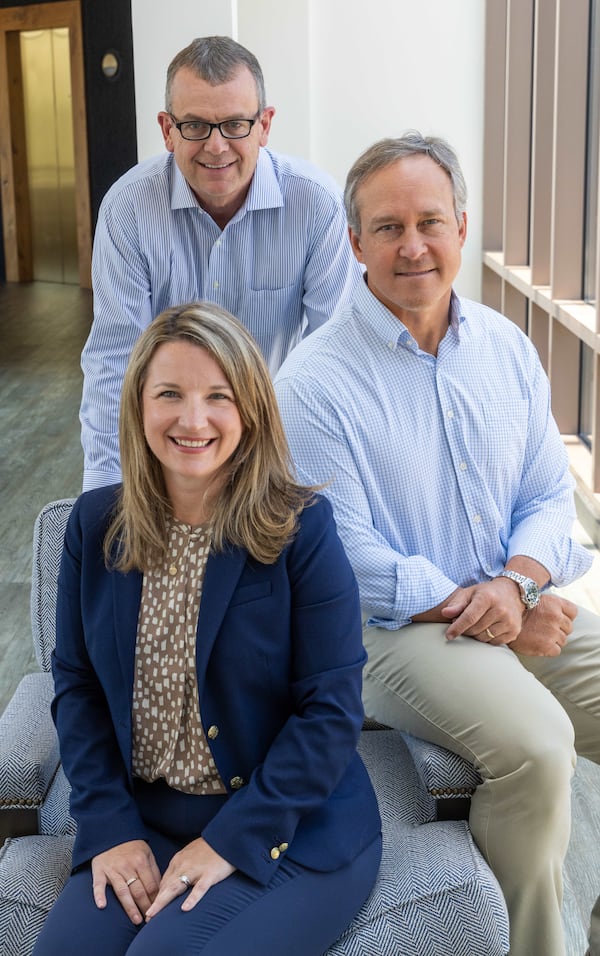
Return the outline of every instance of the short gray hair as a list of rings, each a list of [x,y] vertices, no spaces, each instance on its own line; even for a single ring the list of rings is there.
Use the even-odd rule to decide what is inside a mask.
[[[456,219],[460,223],[467,204],[467,188],[457,155],[453,149],[444,139],[437,137],[425,137],[417,130],[409,130],[400,137],[382,139],[371,146],[357,159],[348,173],[344,193],[344,200],[348,224],[356,234],[360,234],[360,213],[357,201],[357,193],[359,188],[369,176],[403,158],[417,154],[429,155],[449,176],[453,190],[454,208]]]
[[[181,68],[189,68],[199,77],[214,86],[229,82],[241,67],[246,67],[254,78],[258,100],[258,111],[262,112],[266,106],[266,96],[263,73],[257,59],[250,51],[227,36],[209,36],[195,39],[175,56],[168,67],[165,96],[165,110],[171,113],[171,93],[173,81],[176,74]]]

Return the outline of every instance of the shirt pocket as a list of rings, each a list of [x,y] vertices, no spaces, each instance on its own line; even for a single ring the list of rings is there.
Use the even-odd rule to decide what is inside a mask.
[[[527,440],[529,417],[529,403],[523,398],[512,398],[504,400],[500,399],[489,403],[483,408],[483,430],[480,435],[483,457],[482,465],[493,465],[500,473],[522,468]]]

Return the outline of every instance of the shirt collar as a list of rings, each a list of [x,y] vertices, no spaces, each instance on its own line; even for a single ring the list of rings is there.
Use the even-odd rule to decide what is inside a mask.
[[[171,173],[171,209],[188,208],[198,208],[198,202],[192,190],[179,168],[174,158],[173,154],[170,155]]]
[[[366,272],[358,286],[355,293],[355,301],[361,314],[373,330],[385,343],[388,348],[394,349],[399,346],[418,352],[418,347],[407,327],[368,289]],[[465,318],[461,311],[460,299],[452,289],[449,312],[450,317],[449,326],[454,336],[459,337],[460,326]]]
[[[284,203],[282,192],[274,168],[269,151],[262,146],[259,151],[256,169],[250,187],[245,203],[240,212],[250,210],[276,208],[283,207]]]
[[[458,335],[462,323],[466,320],[466,316],[462,312],[460,297],[452,289],[449,314],[450,316],[449,327]]]
[[[247,211],[283,207],[284,202],[281,190],[268,150],[260,147],[256,168],[251,182],[249,191],[244,203],[234,218],[239,218]],[[176,163],[173,154],[171,154],[171,209],[188,208],[200,208],[194,193]]]

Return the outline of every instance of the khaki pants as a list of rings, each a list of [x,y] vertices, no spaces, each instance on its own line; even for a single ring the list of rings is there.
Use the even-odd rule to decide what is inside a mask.
[[[589,952],[590,956],[600,956],[600,896],[594,906],[591,917],[590,942],[590,947]]]
[[[470,817],[471,833],[499,881],[507,903],[511,927],[511,956],[563,956],[565,949],[561,918],[562,866],[570,835],[570,785],[577,752],[600,764],[600,617],[580,608],[568,642],[558,658],[519,657],[506,647],[494,647],[466,637],[447,643],[441,624],[414,624],[393,632],[378,627],[364,627],[364,640],[369,659],[365,669],[363,697],[367,716],[448,748],[474,764],[484,780],[472,797]],[[592,947],[596,931],[600,947],[600,902],[597,920],[592,919]],[[600,948],[592,949],[593,956],[600,956]]]

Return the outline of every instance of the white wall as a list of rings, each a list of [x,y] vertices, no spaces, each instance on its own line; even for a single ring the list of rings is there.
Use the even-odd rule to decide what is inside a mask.
[[[264,74],[268,104],[276,107],[269,145],[279,151],[312,159],[309,140],[311,101],[310,65],[311,53],[310,20],[311,0],[237,0],[238,16],[238,34],[235,38],[257,56]]]
[[[147,0],[131,0],[133,35],[138,150],[140,160],[159,153],[164,147],[162,135],[156,119],[158,112],[164,108],[164,97],[166,74],[169,63],[178,51],[184,48],[194,37],[215,34],[235,36],[236,0],[153,0],[150,5]]]
[[[469,232],[457,285],[459,292],[477,299],[480,295],[483,113],[484,3],[480,0],[372,0],[207,0],[153,0],[151,18],[146,0],[132,0],[139,157],[144,158],[164,148],[155,115],[162,108],[166,68],[172,56],[195,36],[226,32],[254,51],[264,70],[269,103],[277,108],[269,144],[275,149],[309,158],[330,172],[342,186],[348,169],[362,150],[380,137],[397,135],[409,127],[445,136],[458,151],[469,187]]]
[[[424,133],[444,136],[457,149],[469,189],[469,232],[457,289],[476,299],[480,293],[481,251],[481,194],[482,188],[484,4],[481,0],[422,0],[418,3],[401,0],[313,0],[311,39],[312,89],[319,92],[311,116],[312,159],[342,180],[361,151],[379,138],[401,134],[406,128],[416,128]]]

